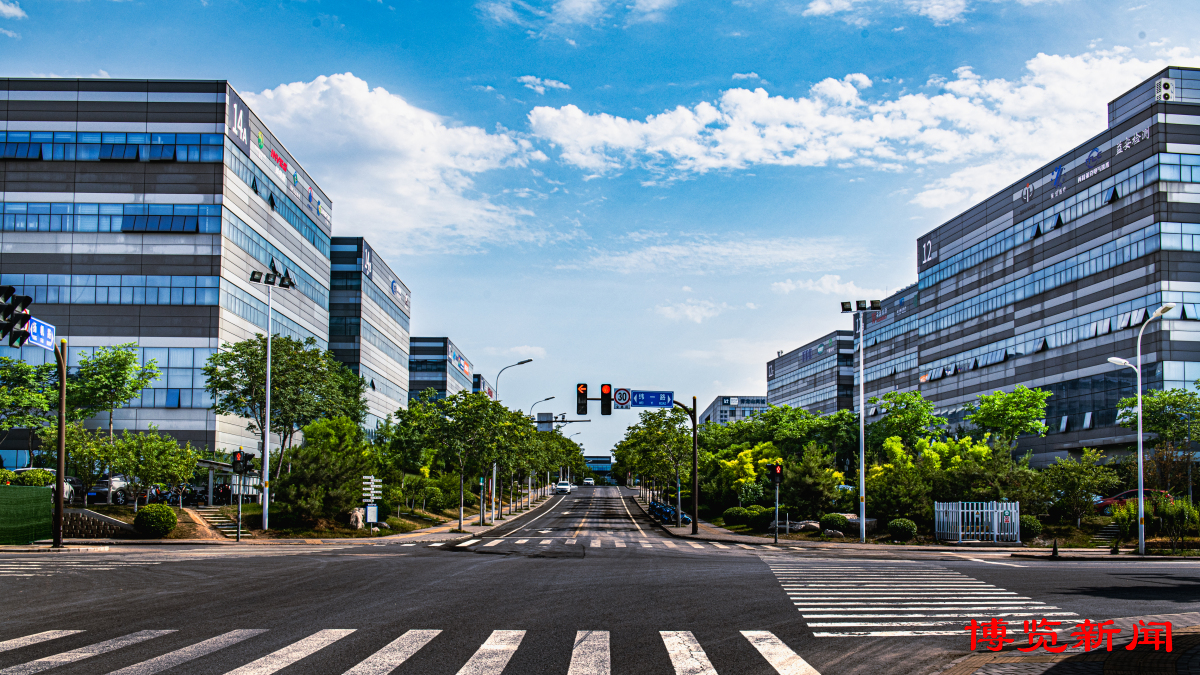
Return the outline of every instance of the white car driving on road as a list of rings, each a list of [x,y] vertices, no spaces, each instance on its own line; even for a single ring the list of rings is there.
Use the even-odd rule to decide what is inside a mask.
[[[585,478],[584,481],[584,485],[587,486],[593,486],[595,485],[594,480],[593,478]]]
[[[573,487],[569,482],[565,481],[561,481],[556,484],[555,489],[555,494],[570,494],[573,488]]]

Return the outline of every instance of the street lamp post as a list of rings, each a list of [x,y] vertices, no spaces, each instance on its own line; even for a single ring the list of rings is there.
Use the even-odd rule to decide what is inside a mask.
[[[1117,357],[1111,357],[1107,360],[1114,365],[1128,367],[1134,370],[1136,375],[1136,388],[1138,425],[1137,434],[1138,494],[1138,535],[1139,539],[1138,550],[1140,555],[1145,555],[1144,501],[1144,478],[1143,463],[1144,459],[1143,444],[1143,424],[1141,350],[1142,337],[1145,330],[1152,321],[1175,308],[1175,303],[1166,303],[1159,308],[1143,323],[1138,335],[1136,350],[1136,365],[1130,364],[1127,360]]]
[[[502,373],[509,368],[531,362],[533,359],[525,359],[516,363],[506,366],[499,371],[495,379],[495,389],[497,402],[499,400],[499,379]]]
[[[556,397],[551,396],[544,399],[538,401],[532,404],[529,410],[529,415],[532,416],[533,408],[539,403],[552,400]]]
[[[859,516],[860,542],[865,544],[865,399],[865,380],[864,373],[865,351],[865,311],[881,311],[881,300],[856,300],[852,308],[852,302],[841,302],[842,313],[854,313],[858,329],[859,357],[858,379],[859,383],[859,409],[858,413],[860,437],[859,459],[858,463],[859,475]]]
[[[272,291],[275,286],[285,290],[295,287],[294,283],[286,269],[282,275],[277,270],[273,257],[269,265],[270,271],[265,273],[257,270],[252,271],[249,278],[250,283],[263,284],[267,289],[267,334],[266,357],[264,425],[261,431],[262,437],[262,486],[261,490],[262,528],[265,532],[269,527],[269,461],[269,442],[271,394],[271,351],[272,329]]]

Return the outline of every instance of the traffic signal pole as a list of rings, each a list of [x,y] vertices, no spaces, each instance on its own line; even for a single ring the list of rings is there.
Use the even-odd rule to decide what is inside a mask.
[[[66,405],[67,341],[64,337],[54,351],[58,365],[59,383],[59,395],[57,439],[58,443],[57,462],[56,489],[54,508],[53,533],[53,548],[63,548],[63,507],[65,491],[65,447]]]
[[[692,466],[692,534],[698,534],[699,483],[698,478],[698,447],[697,424],[697,398],[693,395],[693,404],[690,408],[674,400],[673,405],[678,406],[688,413],[691,422],[693,447]]]

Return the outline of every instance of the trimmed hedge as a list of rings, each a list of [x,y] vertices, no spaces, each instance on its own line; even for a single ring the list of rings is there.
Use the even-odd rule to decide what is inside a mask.
[[[0,469],[0,485],[5,485],[16,484],[16,479],[17,477],[15,473],[9,470],[4,469]]]
[[[844,515],[836,513],[828,513],[821,517],[820,524],[822,530],[826,530],[830,529],[839,531],[844,533],[850,529],[850,521]]]
[[[1043,528],[1041,523],[1035,516],[1029,515],[1023,515],[1019,518],[1021,539],[1027,541],[1031,540],[1037,537],[1041,534]]]
[[[32,487],[43,487],[55,485],[55,475],[52,473],[43,469],[33,469],[28,471],[24,471],[17,475],[17,481],[20,485]]]
[[[178,523],[177,516],[172,508],[164,504],[151,504],[140,509],[134,521],[134,525],[138,532],[149,537],[161,538],[173,531]]]
[[[889,533],[893,539],[900,541],[908,541],[915,538],[917,534],[917,526],[913,521],[903,518],[897,518],[889,522],[888,527]]]
[[[747,525],[752,514],[749,510],[743,507],[731,507],[724,512],[722,516],[726,525]]]

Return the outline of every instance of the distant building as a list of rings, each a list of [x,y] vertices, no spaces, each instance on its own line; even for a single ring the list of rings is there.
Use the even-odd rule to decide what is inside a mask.
[[[610,477],[613,463],[613,458],[608,455],[603,455],[593,456],[585,455],[584,459],[588,468],[597,475],[597,482],[608,482]]]
[[[409,398],[415,398],[427,389],[437,390],[438,399],[463,391],[474,392],[474,367],[462,354],[460,350],[447,337],[415,337],[410,340],[411,351],[409,361]]]
[[[726,396],[717,396],[700,416],[699,423],[714,422],[722,425],[740,418],[746,418],[768,408],[767,397],[763,396]]]
[[[494,388],[486,380],[482,375],[474,373],[472,391],[474,393],[485,393],[489,398],[494,400],[496,397]]]
[[[853,406],[854,388],[853,360],[854,336],[852,331],[835,331],[792,351],[781,355],[767,363],[767,402],[772,405],[786,405],[816,413],[831,413],[841,409],[849,409]]]
[[[409,380],[409,325],[412,293],[361,237],[331,237],[331,247],[329,345],[336,358],[367,381],[368,413],[365,427],[371,431],[396,410],[407,405]]]

